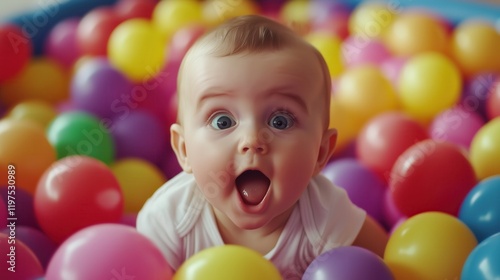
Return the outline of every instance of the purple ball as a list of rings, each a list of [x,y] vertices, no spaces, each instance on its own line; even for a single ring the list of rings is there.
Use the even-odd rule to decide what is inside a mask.
[[[494,73],[483,73],[474,76],[471,80],[466,83],[464,91],[463,91],[460,103],[464,106],[467,111],[472,112],[476,112],[487,121],[486,106],[486,102],[493,89],[495,81],[498,77],[498,75]]]
[[[380,224],[384,224],[384,219],[383,208],[386,185],[375,173],[360,163],[357,159],[351,158],[346,158],[333,161],[328,164],[321,173],[336,185],[346,190],[349,197],[354,204],[363,209],[372,217],[377,220]]]
[[[353,246],[345,246],[332,249],[318,256],[308,267],[303,275],[302,280],[363,280],[367,279],[388,280],[393,280],[394,276],[388,267],[380,257],[374,253],[364,248]]]
[[[111,65],[107,58],[99,57],[101,58],[94,58],[84,62],[78,69],[71,82],[71,100],[74,105],[75,109],[83,110],[98,117],[110,119],[117,116],[122,116],[128,113],[132,109],[138,105],[134,100],[137,94],[134,92],[132,84],[125,76]]]
[[[177,158],[172,148],[168,147],[165,152],[162,161],[160,165],[160,167],[166,177],[166,178],[170,179],[174,177],[182,171],[182,169],[178,162]]]
[[[16,200],[15,217],[17,218],[16,222],[16,226],[25,226],[40,229],[40,227],[34,213],[34,204],[33,195],[25,191],[18,187],[16,188],[15,199]],[[7,186],[2,186],[0,189],[0,196],[5,204],[7,204],[7,193],[8,189]]]
[[[15,237],[29,247],[36,256],[40,262],[43,268],[46,269],[49,262],[52,256],[57,249],[57,245],[47,236],[41,231],[37,229],[29,227],[23,226],[16,226],[16,235]],[[8,234],[8,230],[6,228],[3,232]]]
[[[169,145],[167,134],[162,122],[148,112],[136,110],[114,119],[110,125],[109,128],[114,138],[117,155],[117,159],[131,157],[135,157],[143,159],[155,164],[160,163],[165,150]]]
[[[78,45],[76,37],[77,32],[76,31],[80,22],[80,18],[69,18],[60,22],[53,27],[45,41],[44,50],[46,56],[52,58],[68,69],[71,68],[81,55]]]

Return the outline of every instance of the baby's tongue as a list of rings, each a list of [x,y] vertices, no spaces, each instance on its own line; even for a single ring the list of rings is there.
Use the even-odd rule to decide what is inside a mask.
[[[265,196],[267,192],[269,187],[270,181],[264,174],[259,171],[253,170],[243,172],[236,180],[236,185],[239,192],[243,200],[246,204],[253,205],[257,205],[262,201]]]

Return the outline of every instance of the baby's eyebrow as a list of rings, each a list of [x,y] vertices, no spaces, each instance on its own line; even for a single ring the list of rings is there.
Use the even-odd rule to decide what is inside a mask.
[[[302,109],[307,113],[308,112],[308,108],[305,101],[304,100],[299,94],[295,94],[290,92],[285,91],[281,91],[277,90],[279,91],[270,91],[268,95],[270,96],[273,95],[278,95],[290,100],[298,105]]]
[[[196,108],[197,110],[201,109],[202,105],[208,100],[212,98],[221,97],[231,97],[231,93],[227,92],[217,91],[210,91],[206,93],[203,93],[196,101]]]

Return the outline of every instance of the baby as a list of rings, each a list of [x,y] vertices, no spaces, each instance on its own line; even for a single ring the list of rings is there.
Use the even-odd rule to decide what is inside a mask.
[[[331,90],[331,77],[320,53],[293,31],[278,23],[260,16],[243,16],[229,21],[213,30],[197,41],[183,58],[178,81],[178,122],[171,126],[171,143],[183,171],[160,188],[146,203],[138,215],[137,230],[149,237],[160,249],[173,269],[177,270],[184,261],[205,248],[226,244],[235,244],[252,248],[274,263],[285,279],[300,279],[308,265],[320,254],[335,247],[358,244],[382,256],[387,240],[386,232],[362,210],[351,203],[345,191],[335,186],[320,173],[334,151],[337,130],[329,128],[329,109]]]

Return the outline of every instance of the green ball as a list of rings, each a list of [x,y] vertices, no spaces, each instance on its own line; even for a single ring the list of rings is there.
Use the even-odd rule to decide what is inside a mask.
[[[53,120],[47,129],[47,137],[49,141],[56,150],[58,159],[73,155],[84,155],[98,159],[108,165],[114,162],[115,156],[115,150],[113,138],[106,126],[97,118],[90,114],[82,112],[67,112],[59,115]]]

